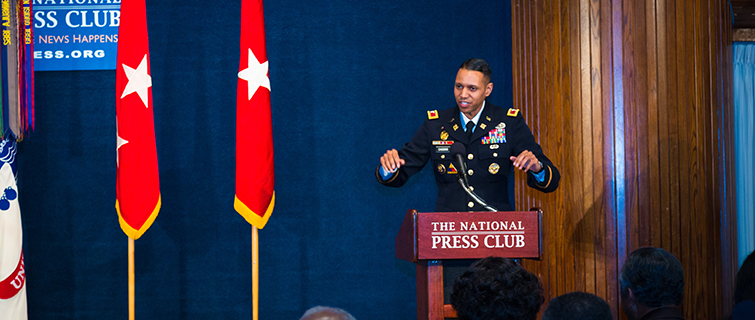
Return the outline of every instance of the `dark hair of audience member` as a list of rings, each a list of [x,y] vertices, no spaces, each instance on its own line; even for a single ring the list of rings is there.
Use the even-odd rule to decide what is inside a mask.
[[[735,283],[734,302],[736,304],[746,300],[755,300],[755,252],[753,252],[745,259],[737,274]]]
[[[684,283],[683,269],[679,260],[666,250],[654,247],[645,247],[633,251],[628,257],[620,273],[619,280],[622,296],[626,297],[630,288],[636,301],[647,308],[656,308],[664,306],[678,306],[682,304]]]
[[[542,287],[537,277],[512,260],[496,257],[489,257],[477,261],[455,281],[451,295],[451,302],[460,320],[534,320],[544,300]]]
[[[603,299],[593,294],[582,292],[572,292],[557,297],[551,300],[543,314],[541,320],[613,320],[613,316],[609,306]]]

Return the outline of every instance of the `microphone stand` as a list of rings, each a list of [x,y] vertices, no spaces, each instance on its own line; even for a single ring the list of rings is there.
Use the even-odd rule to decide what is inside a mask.
[[[497,209],[487,204],[482,198],[477,195],[469,188],[466,165],[462,158],[460,154],[456,154],[456,158],[458,162],[461,173],[458,178],[458,181],[464,191],[476,202],[482,206],[489,211],[498,211]]]
[[[463,189],[469,196],[473,198],[473,200],[484,207],[489,211],[498,211],[497,209],[489,205],[481,198],[468,188],[464,183],[461,177],[459,177],[458,181]]]

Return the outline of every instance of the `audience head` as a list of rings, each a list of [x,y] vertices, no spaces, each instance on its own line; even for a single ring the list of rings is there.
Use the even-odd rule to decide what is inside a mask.
[[[749,254],[741,266],[736,276],[734,296],[734,306],[731,319],[735,320],[752,319],[753,314],[755,314],[755,252]]]
[[[736,304],[748,300],[755,300],[755,252],[753,252],[745,259],[737,274],[735,283],[734,302]]]
[[[457,312],[458,318],[462,320],[534,320],[544,300],[542,287],[537,277],[512,260],[496,257],[489,257],[477,261],[455,281],[451,295],[451,303]]]
[[[620,289],[622,300],[622,306],[624,311],[630,319],[639,319],[646,313],[657,308],[671,306],[678,306],[682,304],[684,283],[683,269],[679,260],[666,250],[654,247],[645,247],[633,251],[628,257],[621,271],[619,278]]]
[[[603,299],[593,294],[582,292],[574,292],[565,294],[552,299],[543,314],[542,320],[614,320],[609,305]]]
[[[342,309],[329,307],[319,306],[308,309],[300,319],[301,320],[355,320],[355,318],[349,313]]]

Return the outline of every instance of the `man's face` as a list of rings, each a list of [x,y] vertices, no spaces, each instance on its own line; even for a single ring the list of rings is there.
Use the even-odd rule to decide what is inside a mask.
[[[488,97],[492,91],[493,84],[487,80],[485,78],[482,72],[463,69],[460,69],[457,74],[455,83],[454,92],[457,104],[460,109],[468,118],[472,118],[479,112],[486,97]]]

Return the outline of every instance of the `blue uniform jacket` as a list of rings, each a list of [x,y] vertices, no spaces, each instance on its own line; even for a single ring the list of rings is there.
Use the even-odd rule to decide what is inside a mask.
[[[468,144],[458,107],[437,111],[437,118],[428,117],[409,142],[398,151],[399,155],[405,162],[394,175],[387,180],[383,180],[379,172],[380,165],[376,170],[377,180],[384,185],[398,187],[404,185],[409,178],[420,170],[431,160],[439,192],[435,210],[439,212],[484,211],[484,208],[472,200],[464,191],[458,182],[458,165],[449,152],[452,143],[461,143],[465,145],[469,182],[474,192],[492,206],[501,211],[513,211],[509,203],[508,178],[513,163],[509,157],[518,155],[525,150],[529,150],[544,164],[545,180],[540,184],[531,174],[527,174],[527,182],[529,186],[543,192],[552,192],[557,189],[560,178],[558,170],[544,154],[518,110],[506,109],[486,103],[470,142]]]

